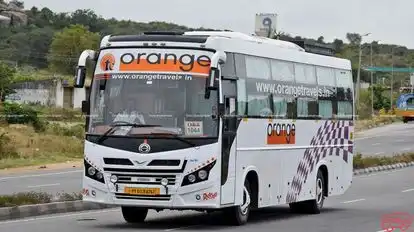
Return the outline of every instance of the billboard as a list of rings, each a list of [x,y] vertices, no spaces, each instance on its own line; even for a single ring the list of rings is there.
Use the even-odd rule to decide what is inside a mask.
[[[276,32],[276,30],[277,14],[273,13],[258,13],[260,14],[256,14],[255,25],[255,34],[259,36],[270,37],[268,36],[273,36]]]

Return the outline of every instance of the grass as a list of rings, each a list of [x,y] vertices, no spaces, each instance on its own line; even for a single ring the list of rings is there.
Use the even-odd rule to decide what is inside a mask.
[[[390,165],[400,163],[414,162],[414,153],[402,153],[404,154],[399,154],[392,156],[374,156],[364,157],[360,154],[355,155],[353,161],[354,170],[355,169],[360,169],[379,166]]]
[[[356,121],[355,130],[356,132],[381,126],[384,125],[390,124],[401,121],[403,120],[401,118],[394,115],[379,115],[381,116],[376,116],[372,119],[362,120],[358,120]]]
[[[43,165],[46,163],[62,163],[62,162],[78,160],[83,157],[83,135],[84,137],[83,128],[79,125],[69,127],[61,126],[57,124],[48,124],[45,132],[36,132],[32,126],[15,124],[11,125],[4,124],[0,125],[0,169],[39,165]]]
[[[12,207],[25,205],[42,204],[50,203],[55,202],[72,201],[81,200],[83,196],[79,193],[73,193],[71,194],[65,193],[54,195],[46,193],[38,192],[24,192],[10,195],[6,195],[0,196],[0,208],[5,207]]]

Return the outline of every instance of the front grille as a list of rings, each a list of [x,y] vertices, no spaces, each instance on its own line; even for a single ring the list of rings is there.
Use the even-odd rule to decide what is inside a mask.
[[[159,195],[155,196],[139,195],[133,195],[117,193],[116,192],[115,197],[118,199],[125,199],[142,200],[151,200],[164,201],[168,201],[171,199],[171,195]]]
[[[129,159],[113,158],[104,158],[104,162],[105,164],[114,165],[125,165],[132,166],[133,164]]]
[[[122,184],[139,184],[156,185],[160,185],[161,179],[166,178],[168,179],[168,185],[175,185],[176,181],[176,176],[174,175],[167,175],[161,174],[157,175],[153,174],[117,174],[118,179],[117,183]]]
[[[147,165],[150,166],[178,166],[180,164],[180,160],[153,160]]]

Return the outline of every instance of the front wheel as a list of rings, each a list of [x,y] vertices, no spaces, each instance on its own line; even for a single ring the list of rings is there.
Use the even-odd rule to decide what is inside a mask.
[[[243,225],[247,223],[250,212],[251,206],[251,190],[249,181],[246,178],[244,185],[243,192],[243,204],[239,206],[229,208],[224,210],[225,215],[224,215],[232,225],[236,225],[238,226]]]
[[[148,213],[148,209],[144,208],[132,207],[121,207],[122,211],[122,214],[126,222],[131,223],[140,223],[144,222],[146,217]]]

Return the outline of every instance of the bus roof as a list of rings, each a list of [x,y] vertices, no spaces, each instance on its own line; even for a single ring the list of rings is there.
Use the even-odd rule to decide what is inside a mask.
[[[115,46],[129,47],[144,46],[155,46],[194,47],[207,48],[229,52],[275,59],[287,61],[347,70],[351,70],[351,64],[349,60],[336,57],[321,55],[307,52],[301,47],[293,42],[271,39],[263,37],[236,32],[222,31],[189,31],[187,32],[149,32],[138,35],[121,35],[113,36],[109,35],[104,37],[101,42],[101,48]]]

